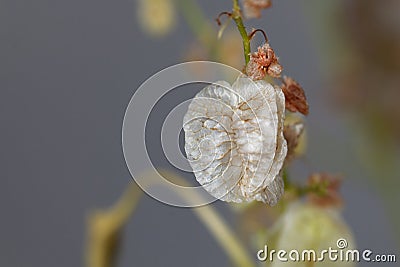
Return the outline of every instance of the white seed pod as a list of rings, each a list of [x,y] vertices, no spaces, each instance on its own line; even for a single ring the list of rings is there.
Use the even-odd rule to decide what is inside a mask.
[[[239,202],[247,202],[255,200],[262,201],[274,206],[283,194],[283,181],[280,174],[287,152],[287,145],[283,135],[283,126],[285,110],[285,100],[283,92],[279,87],[275,87],[265,81],[254,81],[247,77],[241,76],[232,86],[224,81],[218,82],[206,87],[195,96],[190,105],[187,113],[184,118],[185,144],[185,150],[197,180],[210,194],[217,198],[226,201]]]

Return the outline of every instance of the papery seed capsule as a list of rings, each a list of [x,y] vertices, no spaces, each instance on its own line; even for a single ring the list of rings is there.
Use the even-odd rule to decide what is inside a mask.
[[[281,89],[262,80],[254,81],[247,77],[239,77],[232,86],[226,82],[218,82],[206,87],[195,96],[190,105],[187,113],[184,118],[185,144],[185,150],[197,180],[211,195],[224,201],[243,202],[258,200],[272,205],[276,204],[283,193],[283,181],[280,174],[287,151],[287,145],[283,135],[283,126],[285,111],[285,100]]]

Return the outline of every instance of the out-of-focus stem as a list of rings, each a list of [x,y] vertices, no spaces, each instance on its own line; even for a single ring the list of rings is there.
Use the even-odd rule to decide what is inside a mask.
[[[132,214],[136,207],[142,194],[140,189],[132,182],[132,186],[129,186],[118,202],[110,208],[106,210],[98,210],[90,213],[87,222],[88,231],[87,235],[85,259],[87,267],[110,267],[114,266],[116,257],[118,252],[119,242],[120,236],[122,229]]]
[[[192,0],[176,0],[178,6],[182,12],[181,12],[187,24],[198,40],[202,42],[203,45],[210,46],[209,41],[212,35],[212,30],[211,32],[210,26],[206,17],[196,1]]]
[[[220,245],[225,251],[236,266],[245,267],[250,267],[255,266],[251,259],[247,254],[245,249],[240,242],[226,224],[216,211],[208,206],[204,206],[193,209],[196,214],[216,239]]]
[[[216,60],[215,59],[217,56],[217,52],[216,33],[213,29],[207,18],[204,14],[201,8],[196,1],[192,0],[175,0],[178,6],[181,10],[182,15],[191,31],[192,31],[194,35],[209,52],[212,59]]]
[[[247,251],[235,234],[225,222],[221,216],[209,205],[205,205],[205,206],[193,208],[192,209],[195,214],[203,223],[212,234],[213,236],[218,242],[235,266],[242,267],[256,267],[251,257],[249,256]],[[175,174],[167,171],[159,171],[172,182],[185,186],[190,186],[182,178]],[[189,204],[195,202],[199,203],[202,197],[198,194],[182,194],[179,196]],[[181,192],[180,190],[175,192]]]
[[[94,212],[90,217],[88,223],[88,239],[86,255],[86,259],[87,267],[112,267],[114,262],[115,255],[118,245],[118,237],[123,227],[134,210],[140,199],[143,194],[142,190],[133,182],[118,202],[113,207],[108,210]],[[254,262],[240,241],[218,213],[211,206],[208,205],[191,209],[195,214],[203,223],[220,245],[229,257],[235,266],[246,267],[255,267]],[[164,177],[168,177],[168,180],[180,185],[188,186],[186,182],[178,176],[167,171],[160,171]],[[154,172],[148,174],[144,174],[146,178],[144,187],[159,186],[158,178],[154,178]],[[199,202],[201,197],[199,194],[180,194],[179,196],[188,203]],[[174,193],[180,193],[181,191],[171,192]]]

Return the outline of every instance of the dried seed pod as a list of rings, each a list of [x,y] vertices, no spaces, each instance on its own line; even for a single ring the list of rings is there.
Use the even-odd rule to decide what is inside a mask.
[[[309,105],[308,105],[304,90],[303,89],[296,81],[289,77],[284,76],[283,80],[282,91],[284,92],[285,96],[285,104],[287,109],[293,112],[299,112],[305,115],[308,115],[309,111]]]
[[[247,77],[239,77],[232,86],[226,82],[218,82],[206,87],[196,95],[192,101],[184,118],[185,144],[186,153],[198,182],[213,196],[224,201],[241,202],[247,202],[255,200],[262,201],[271,205],[275,205],[283,193],[283,181],[280,175],[281,169],[287,153],[287,145],[283,135],[283,126],[285,110],[283,93],[279,87],[275,87],[265,81],[254,81]]]
[[[271,0],[243,0],[244,13],[245,17],[249,19],[254,18],[260,18],[262,9],[266,9],[270,7],[271,7],[272,3]]]
[[[291,161],[294,157],[296,154],[296,149],[298,146],[301,137],[304,131],[304,124],[302,121],[298,121],[293,123],[287,124],[284,127],[284,136],[287,142],[288,150],[286,161],[287,163]]]
[[[247,64],[246,71],[247,75],[254,80],[260,80],[264,79],[267,74],[272,77],[276,78],[280,77],[280,75],[283,69],[278,60],[273,49],[272,49],[268,43],[267,43],[262,46],[258,47],[258,51],[252,54],[251,54],[249,63]]]
[[[356,267],[356,261],[341,261],[335,262],[330,260],[328,256],[317,259],[318,255],[323,255],[328,247],[338,247],[338,240],[346,240],[347,247],[343,248],[343,255],[347,255],[354,250],[356,246],[352,232],[342,216],[340,209],[332,207],[328,208],[321,207],[308,203],[298,201],[289,204],[279,218],[272,227],[268,228],[268,234],[266,238],[268,245],[277,251],[297,251],[304,256],[306,251],[312,251],[316,253],[310,253],[308,259],[291,261],[287,262],[276,260],[271,261],[269,267],[276,267],[288,266],[293,267],[302,267],[313,266],[318,267],[327,266]],[[297,256],[299,260],[302,257]]]

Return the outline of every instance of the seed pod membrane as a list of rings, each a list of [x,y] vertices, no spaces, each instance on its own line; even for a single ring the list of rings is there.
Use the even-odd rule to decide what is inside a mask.
[[[283,135],[283,125],[285,110],[285,99],[280,87],[275,87],[263,80],[254,81],[247,77],[242,76],[232,85],[223,81],[215,83],[206,87],[198,93],[192,101],[184,118],[185,144],[185,150],[197,180],[211,195],[224,201],[241,202],[262,201],[271,205],[275,205],[283,193],[283,182],[280,174],[287,151],[287,145]]]

